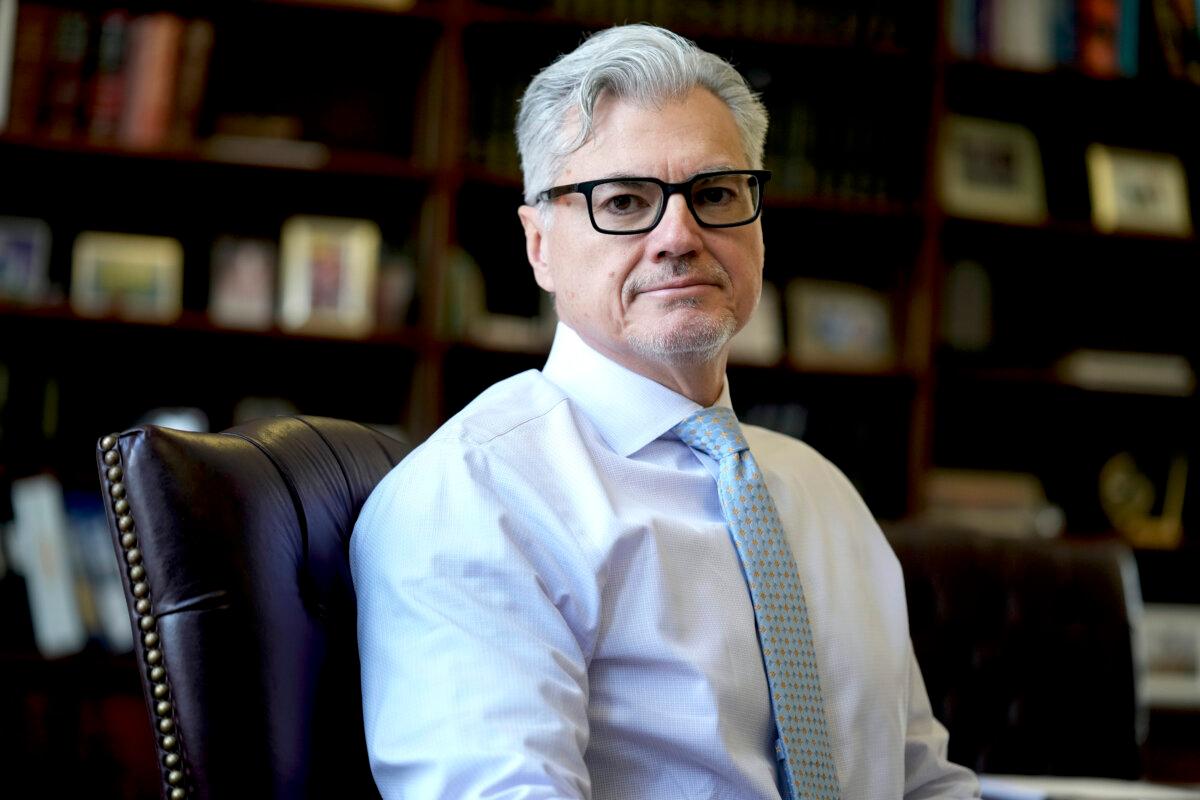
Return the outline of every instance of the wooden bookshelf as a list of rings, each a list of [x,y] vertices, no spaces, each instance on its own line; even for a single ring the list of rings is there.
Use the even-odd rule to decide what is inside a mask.
[[[448,326],[443,303],[460,250],[479,266],[494,313],[536,314],[539,302],[515,216],[522,188],[511,131],[516,98],[532,74],[589,33],[620,21],[663,23],[733,61],[763,96],[773,118],[764,222],[767,244],[766,278],[781,287],[794,278],[837,280],[870,287],[891,298],[897,364],[885,371],[802,370],[784,358],[771,367],[730,365],[738,414],[759,421],[804,419],[804,436],[842,467],[881,517],[904,517],[919,512],[923,474],[932,466],[1026,469],[1067,490],[1051,499],[1085,507],[1078,532],[1094,532],[1091,461],[1072,477],[1055,430],[1074,421],[1094,426],[1071,431],[1070,446],[1122,447],[1138,426],[1119,432],[1110,418],[1161,421],[1146,437],[1177,427],[1179,447],[1194,458],[1200,450],[1194,397],[1151,402],[1064,387],[1050,366],[1074,347],[1180,353],[1200,365],[1189,280],[1200,252],[1196,239],[1132,233],[1100,234],[1091,222],[1084,148],[1091,142],[1177,154],[1188,171],[1191,208],[1200,210],[1200,87],[1168,76],[1149,17],[1143,20],[1143,68],[1136,77],[1096,78],[1069,64],[1043,72],[1006,67],[986,54],[968,57],[951,48],[951,2],[841,4],[784,0],[747,4],[673,0],[423,0],[409,6],[372,0],[260,0],[229,7],[178,0],[45,0],[49,9],[84,12],[93,49],[103,13],[122,7],[133,17],[158,11],[212,22],[214,36],[201,107],[186,136],[143,148],[90,136],[83,110],[71,135],[51,137],[42,121],[0,132],[0,216],[43,218],[53,232],[48,274],[58,297],[32,306],[0,300],[0,360],[7,384],[0,396],[0,482],[48,468],[79,489],[94,486],[88,442],[162,404],[200,405],[215,425],[230,422],[239,397],[264,394],[291,398],[301,411],[398,425],[420,440],[495,379],[541,365],[545,349],[510,350],[474,341]],[[389,246],[410,253],[419,270],[414,307],[402,329],[353,339],[219,328],[207,316],[212,241],[224,234],[277,239],[283,221],[298,213],[372,219]],[[949,113],[1026,125],[1038,139],[1045,176],[1048,221],[1025,225],[968,218],[942,208],[936,185],[939,132]],[[72,241],[85,229],[171,235],[184,247],[183,315],[170,326],[80,317],[68,307]],[[947,276],[962,261],[979,262],[991,282],[992,342],[980,352],[957,352],[943,334]],[[39,397],[50,382],[64,399],[55,433],[43,436]],[[1196,551],[1197,477],[1189,485],[1185,548]],[[83,82],[95,53],[81,63]]]

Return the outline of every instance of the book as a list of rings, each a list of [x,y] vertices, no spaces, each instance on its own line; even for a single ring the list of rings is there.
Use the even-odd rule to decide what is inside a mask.
[[[0,0],[0,133],[6,129],[9,110],[9,98],[14,65],[17,16],[17,0]]]
[[[13,481],[11,490],[14,519],[12,531],[11,553],[14,568],[25,576],[36,643],[41,654],[50,659],[78,652],[86,644],[87,634],[78,606],[68,540],[68,533],[62,487],[52,475],[38,475]]]
[[[1168,74],[1173,78],[1200,83],[1200,32],[1197,28],[1197,8],[1187,0],[1150,0],[1162,57]]]
[[[117,8],[104,14],[100,22],[95,69],[92,79],[88,110],[88,135],[93,141],[106,142],[116,138],[126,95],[127,68],[127,45],[129,37],[130,19],[126,11]]]
[[[84,60],[88,52],[89,32],[88,18],[80,11],[64,11],[58,15],[51,42],[51,52],[48,60],[44,102],[45,132],[50,139],[67,140],[73,137],[78,129],[83,102],[83,78]]]
[[[169,137],[172,144],[179,146],[186,145],[196,138],[204,99],[211,54],[214,44],[214,26],[208,19],[191,19],[186,22],[181,42],[172,120]]]
[[[126,91],[125,101],[118,128],[118,137],[122,145],[133,148],[146,149],[162,146],[166,141],[170,129],[183,26],[182,18],[170,13],[160,12],[136,17],[130,29]]]
[[[1035,71],[1047,71],[1055,67],[1055,53],[1053,29],[1054,0],[993,0],[990,23],[992,30],[991,40],[992,46],[991,55],[996,64],[1007,67]]]
[[[1119,0],[1080,0],[1077,12],[1077,29],[1078,67],[1084,73],[1094,77],[1109,78],[1119,75],[1118,44],[1118,28],[1121,16]]]
[[[7,132],[18,135],[32,135],[38,127],[41,119],[40,111],[51,39],[55,28],[58,10],[46,6],[21,3],[18,10],[12,65],[7,124]]]

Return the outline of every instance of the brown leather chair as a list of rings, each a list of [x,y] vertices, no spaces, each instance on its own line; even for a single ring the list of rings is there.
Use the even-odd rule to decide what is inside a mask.
[[[137,640],[136,650],[163,771],[163,796],[168,798],[301,797],[379,797],[369,771],[363,732],[354,595],[347,560],[349,538],[361,506],[378,481],[407,453],[407,446],[364,425],[314,417],[284,417],[248,423],[217,434],[194,434],[148,425],[102,438],[96,456]]]
[[[1141,601],[1136,567],[1131,550],[1117,541],[1010,540],[985,536],[971,531],[934,529],[906,524],[886,531],[905,573],[911,633],[935,714],[950,730],[950,759],[981,772],[1138,778],[1140,770],[1139,751],[1145,728],[1145,707],[1139,702],[1134,637]]]

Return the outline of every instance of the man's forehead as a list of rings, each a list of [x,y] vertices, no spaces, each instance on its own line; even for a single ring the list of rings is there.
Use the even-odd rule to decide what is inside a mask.
[[[564,123],[562,142],[578,145],[560,161],[565,173],[574,173],[579,167],[589,170],[586,176],[574,175],[575,180],[656,176],[657,168],[665,152],[693,153],[692,163],[688,165],[688,176],[704,172],[746,168],[741,138],[732,112],[725,102],[704,87],[697,87],[686,93],[654,101],[623,97],[610,93],[603,94],[594,107],[588,136],[579,143],[580,116],[577,109],[572,109]],[[665,151],[662,133],[653,130],[655,124],[669,119],[680,124],[670,135],[670,148]],[[626,127],[632,119],[635,128],[650,128],[645,138],[635,141],[621,135],[630,132]],[[728,125],[714,124],[713,115],[726,116]],[[603,164],[586,165],[597,157],[602,157]]]

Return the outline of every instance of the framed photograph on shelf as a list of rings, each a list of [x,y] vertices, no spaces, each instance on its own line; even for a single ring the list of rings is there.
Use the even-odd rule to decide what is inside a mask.
[[[1114,148],[1099,144],[1090,144],[1085,152],[1091,197],[1093,225],[1104,233],[1131,232],[1190,237],[1193,233],[1185,171],[1182,162],[1175,155]]]
[[[1142,627],[1146,657],[1146,700],[1151,707],[1200,709],[1200,606],[1165,604],[1146,604]]]
[[[179,241],[166,237],[84,231],[74,243],[69,303],[76,312],[86,316],[115,316],[138,321],[171,322],[179,317],[182,307],[183,250]]]
[[[864,286],[811,279],[795,279],[787,285],[786,295],[790,358],[797,367],[809,369],[824,369],[855,372],[874,372],[892,369],[895,364],[895,349],[892,323],[891,304],[886,294]]]
[[[40,219],[0,216],[0,302],[12,302],[24,304],[38,304],[46,301],[49,294],[48,268],[51,233],[48,224]]]
[[[986,220],[1036,225],[1045,222],[1047,215],[1043,170],[1038,143],[1031,130],[1013,123],[949,114],[944,121],[938,147],[938,187],[941,203],[946,212],[953,215]]]
[[[307,216],[296,216],[284,222],[281,239],[281,298],[279,322],[283,330],[321,335],[356,337],[366,335],[374,328],[376,304],[375,291],[380,258],[381,236],[378,226],[370,220]]]
[[[277,267],[277,248],[274,242],[262,239],[222,236],[214,243],[211,266],[211,284],[208,313],[213,322],[224,327],[257,330],[263,330],[272,326],[274,315],[274,292]]]

